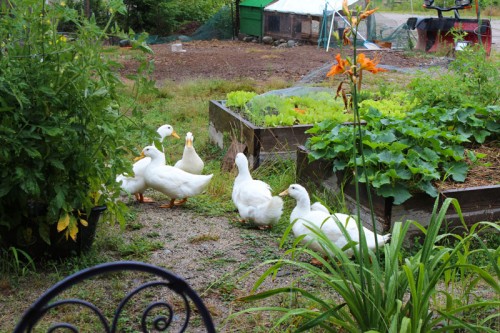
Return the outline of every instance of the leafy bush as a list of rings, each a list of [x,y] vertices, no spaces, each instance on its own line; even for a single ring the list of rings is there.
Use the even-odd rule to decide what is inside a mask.
[[[411,81],[409,85],[409,93],[411,97],[416,99],[420,105],[439,106],[452,108],[467,104],[476,104],[481,106],[494,105],[499,101],[500,93],[498,86],[500,79],[499,66],[498,62],[491,58],[487,58],[484,49],[473,47],[468,47],[463,52],[458,52],[455,60],[450,63],[449,70],[437,69],[429,73],[422,73]]]
[[[151,34],[160,34],[163,36],[171,34],[183,24],[189,22],[205,22],[228,2],[224,0],[125,0],[127,11],[120,16],[118,21],[122,28],[128,32],[130,28],[138,32],[147,32]]]
[[[80,227],[86,224],[82,214],[89,213],[92,207],[106,204],[109,213],[123,223],[123,214],[126,209],[125,205],[116,199],[119,194],[119,185],[115,182],[116,175],[124,171],[131,163],[125,159],[129,143],[127,118],[121,112],[116,90],[120,82],[114,71],[116,64],[108,60],[102,52],[102,43],[108,36],[109,30],[99,28],[93,19],[88,20],[73,9],[66,7],[63,2],[46,5],[44,1],[22,0],[0,17],[0,38],[2,45],[0,52],[0,108],[2,115],[0,122],[0,163],[2,164],[0,186],[0,235],[5,241],[7,232],[16,231],[17,240],[28,243],[40,238],[50,244],[50,226],[57,223],[57,229],[74,239]],[[69,36],[58,33],[57,26],[70,21],[76,28],[75,33]],[[111,1],[110,13],[123,12],[124,8],[122,1]],[[39,206],[43,212],[35,212],[33,207]]]

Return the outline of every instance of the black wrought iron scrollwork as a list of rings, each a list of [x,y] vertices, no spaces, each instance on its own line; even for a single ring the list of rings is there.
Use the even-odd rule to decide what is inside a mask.
[[[207,332],[216,332],[210,313],[197,293],[181,278],[165,269],[145,263],[129,261],[120,261],[95,266],[76,273],[66,278],[53,286],[42,295],[23,315],[13,333],[32,332],[41,319],[51,310],[62,306],[77,305],[87,309],[97,317],[102,327],[99,331],[113,333],[118,332],[118,323],[127,304],[136,297],[140,297],[140,293],[151,288],[161,287],[166,288],[182,299],[183,314],[178,316],[174,306],[165,300],[151,301],[145,308],[140,316],[140,325],[142,332],[149,332],[153,329],[157,331],[166,331],[171,328],[175,317],[178,322],[178,332],[185,332],[191,318],[192,311],[191,304],[195,306],[197,312],[201,317]],[[84,280],[108,273],[115,272],[135,271],[148,273],[158,280],[143,283],[129,292],[120,302],[110,323],[100,309],[92,303],[81,299],[69,299],[55,300],[62,292]],[[53,332],[57,330],[64,329],[69,332],[79,332],[78,328],[69,322],[54,322],[46,332]],[[157,313],[155,317],[148,321],[149,317],[154,315]]]

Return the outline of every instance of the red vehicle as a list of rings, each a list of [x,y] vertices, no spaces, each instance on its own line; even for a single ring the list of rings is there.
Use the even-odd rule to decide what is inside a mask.
[[[449,7],[440,7],[434,5],[434,0],[424,0],[424,8],[437,10],[438,18],[409,18],[407,24],[410,29],[417,29],[418,39],[416,49],[428,52],[434,52],[444,45],[452,45],[457,51],[466,45],[481,43],[489,56],[491,51],[492,33],[490,20],[484,19],[460,19],[459,10],[472,8],[471,0],[455,0],[455,6]],[[454,17],[443,17],[443,12],[454,11]],[[478,12],[478,5],[476,0],[476,12]]]

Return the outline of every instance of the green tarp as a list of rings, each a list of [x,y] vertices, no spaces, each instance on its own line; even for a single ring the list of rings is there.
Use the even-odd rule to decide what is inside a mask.
[[[242,1],[240,4],[240,8],[241,6],[252,7],[262,7],[262,8],[266,6],[270,3],[274,1],[275,0],[245,0],[247,1]]]

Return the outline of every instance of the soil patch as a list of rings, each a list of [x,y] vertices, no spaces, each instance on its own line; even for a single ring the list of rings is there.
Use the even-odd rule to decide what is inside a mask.
[[[235,41],[214,41],[194,41],[182,43],[184,52],[172,52],[171,44],[160,44],[151,46],[155,54],[148,57],[155,63],[154,78],[160,82],[164,80],[181,81],[196,78],[218,78],[230,80],[232,79],[247,78],[255,80],[268,80],[274,78],[279,78],[293,82],[299,81],[311,72],[327,64],[333,64],[335,55],[340,52],[344,54],[350,53],[350,49],[332,49],[327,51],[314,45],[303,45],[287,48],[280,48],[258,43]],[[449,58],[409,55],[403,51],[396,51],[387,49],[378,51],[368,50],[362,50],[372,56],[380,57],[380,63],[394,69],[421,69],[449,63]],[[135,60],[125,60],[123,74],[133,73],[138,66]]]

